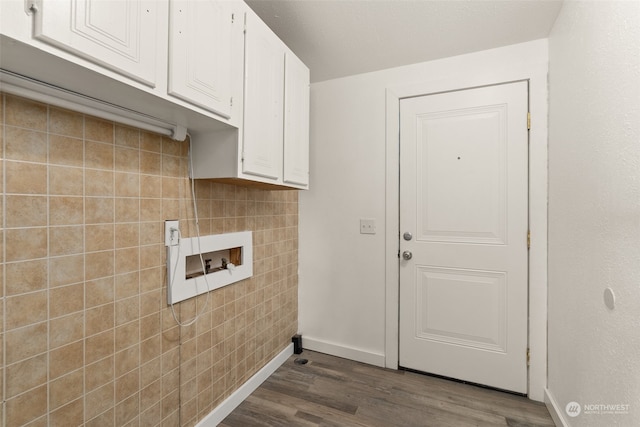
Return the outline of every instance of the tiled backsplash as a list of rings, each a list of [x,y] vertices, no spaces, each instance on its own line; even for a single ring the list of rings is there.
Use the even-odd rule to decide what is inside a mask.
[[[195,236],[190,182],[188,178],[188,145],[150,133],[8,95],[0,95],[0,186],[3,190],[0,209],[0,276],[3,280],[0,289],[0,397],[2,402],[0,423],[9,426],[73,426],[171,426],[195,424],[288,344],[297,327],[298,191],[266,191],[204,181],[195,181],[201,235],[247,230],[254,231],[254,278],[211,292],[202,317],[191,327],[178,327],[166,302],[164,219],[180,219],[183,236]],[[206,294],[176,305],[176,312],[182,320],[189,320],[205,306]]]

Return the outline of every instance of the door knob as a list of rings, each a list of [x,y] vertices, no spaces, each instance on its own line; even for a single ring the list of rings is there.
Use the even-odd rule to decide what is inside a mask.
[[[412,233],[411,233],[407,231],[403,235],[404,240],[406,241],[410,241],[412,238]]]
[[[404,251],[402,255],[404,260],[408,260],[412,259],[412,253],[409,251]]]

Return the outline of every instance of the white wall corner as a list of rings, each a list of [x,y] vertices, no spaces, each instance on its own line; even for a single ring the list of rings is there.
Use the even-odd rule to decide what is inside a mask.
[[[557,427],[570,427],[570,425],[565,419],[563,413],[551,391],[545,388],[544,395],[544,402],[554,422]]]
[[[640,223],[638,219],[638,195],[640,191],[639,145],[640,137],[640,52],[638,44],[640,37],[640,1],[566,1],[563,5],[549,36],[549,102],[551,115],[549,122],[549,379],[549,395],[557,399],[556,409],[564,418],[565,424],[585,426],[640,426],[640,357],[640,344],[638,330],[640,263],[628,261],[640,259]],[[586,411],[587,407],[611,404],[629,405],[626,411]],[[580,412],[567,411],[568,402],[580,402],[584,411]],[[608,288],[615,290],[617,303],[613,307],[606,298]]]

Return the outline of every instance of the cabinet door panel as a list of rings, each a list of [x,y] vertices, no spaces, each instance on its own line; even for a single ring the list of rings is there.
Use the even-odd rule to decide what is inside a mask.
[[[281,180],[282,170],[283,136],[284,55],[285,55],[284,45],[259,18],[252,13],[248,13],[245,46],[245,100],[243,158],[243,173],[262,177],[277,181]]]
[[[232,50],[232,41],[234,26],[240,29],[240,24],[234,16],[232,21],[232,2],[217,0],[202,0],[198,1],[172,0],[170,11],[170,57],[169,90],[170,94],[227,118],[231,117],[231,75],[232,61],[238,59]]]
[[[65,50],[152,87],[156,85],[156,55],[158,4],[154,1],[132,0],[111,1],[89,0],[43,0],[38,11],[35,15],[35,27],[34,34],[36,38]]]
[[[308,68],[293,54],[287,52],[285,64],[285,110],[284,145],[284,163],[283,178],[284,182],[296,185],[307,186],[309,177],[309,87],[310,77]]]

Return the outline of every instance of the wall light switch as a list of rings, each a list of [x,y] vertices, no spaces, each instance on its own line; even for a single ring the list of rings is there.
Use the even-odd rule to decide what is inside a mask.
[[[360,234],[376,234],[376,228],[375,219],[360,219]]]

